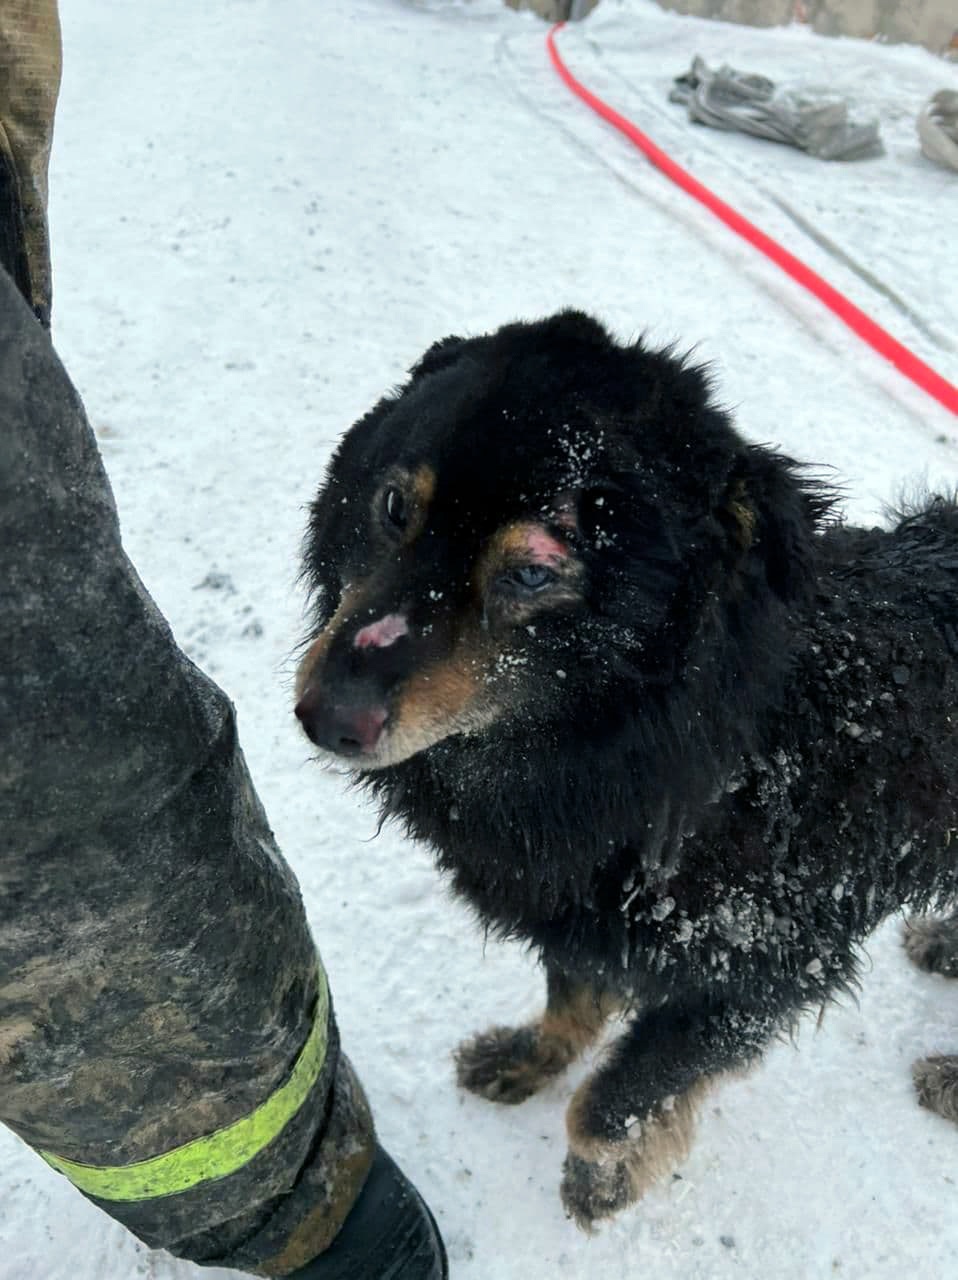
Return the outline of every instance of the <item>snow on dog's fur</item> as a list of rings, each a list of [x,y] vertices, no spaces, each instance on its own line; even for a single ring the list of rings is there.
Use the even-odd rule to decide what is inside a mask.
[[[439,864],[493,932],[526,940],[541,956],[548,988],[544,1015],[529,1026],[495,1028],[461,1045],[457,1069],[462,1085],[498,1102],[520,1103],[594,1042],[613,1013],[625,1019],[619,1039],[570,1102],[562,1200],[583,1227],[631,1202],[686,1155],[698,1100],[718,1077],[747,1068],[775,1036],[855,981],[858,943],[891,911],[948,901],[958,886],[958,510],[951,500],[931,500],[886,531],[848,528],[829,518],[830,500],[793,461],[743,440],[710,398],[704,374],[670,353],[619,345],[590,317],[569,312],[472,339],[448,338],[428,350],[401,389],[387,396],[343,438],[312,511],[304,568],[315,597],[315,628],[297,679],[297,715],[322,753],[353,768],[390,815],[434,848]],[[916,962],[945,974],[958,972],[958,926],[953,918],[914,928],[907,945]],[[958,1119],[958,1059],[932,1058],[915,1067],[921,1101]]]

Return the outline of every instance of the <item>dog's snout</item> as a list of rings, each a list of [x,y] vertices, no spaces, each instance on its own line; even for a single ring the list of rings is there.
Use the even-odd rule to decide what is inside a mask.
[[[399,683],[406,677],[415,650],[410,624],[403,613],[363,611],[364,616],[345,619],[311,649],[304,660],[299,679],[299,698],[293,710],[313,744],[338,756],[358,760],[375,755],[386,730],[390,701]]]
[[[295,713],[308,737],[317,746],[344,757],[359,757],[374,751],[382,735],[387,717],[387,712],[384,706],[343,706],[327,701],[313,688],[305,691],[295,706]]]

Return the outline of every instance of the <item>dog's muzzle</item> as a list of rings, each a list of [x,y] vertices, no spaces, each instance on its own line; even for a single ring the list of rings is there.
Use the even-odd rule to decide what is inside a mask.
[[[317,746],[336,755],[351,758],[360,757],[374,752],[382,735],[388,714],[384,705],[344,705],[328,700],[317,688],[308,688],[295,706],[295,713],[309,739]]]
[[[383,735],[389,714],[387,702],[390,693],[406,671],[410,646],[408,621],[404,613],[389,613],[356,628],[354,623],[340,629],[317,669],[309,673],[294,710],[310,740],[317,746],[340,757],[353,758],[374,754]]]

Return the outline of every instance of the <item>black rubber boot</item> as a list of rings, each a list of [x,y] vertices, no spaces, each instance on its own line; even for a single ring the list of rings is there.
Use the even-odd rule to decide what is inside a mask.
[[[367,1179],[357,1200],[329,1248],[306,1265],[292,1273],[288,1280],[448,1280],[448,1262],[443,1242],[431,1213],[419,1193],[384,1149],[379,1145]]]

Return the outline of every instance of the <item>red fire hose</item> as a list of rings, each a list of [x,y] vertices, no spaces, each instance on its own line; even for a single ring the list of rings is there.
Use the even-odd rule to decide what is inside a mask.
[[[571,74],[556,47],[555,34],[566,24],[558,23],[547,35],[547,47],[553,66],[567,87],[602,118],[627,137],[664,174],[821,301],[864,341],[908,378],[952,412],[958,415],[958,388],[925,363],[814,271],[718,197],[673,160],[634,124],[593,93]]]

